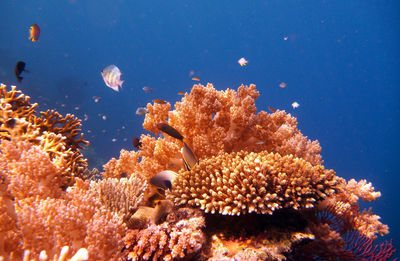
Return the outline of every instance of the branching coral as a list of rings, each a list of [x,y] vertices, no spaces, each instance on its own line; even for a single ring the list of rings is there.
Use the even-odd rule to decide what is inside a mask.
[[[314,166],[302,159],[291,156],[280,156],[279,154],[266,152],[252,153],[242,151],[237,153],[226,153],[200,161],[189,171],[180,171],[173,184],[173,190],[170,194],[177,204],[188,204],[192,206],[198,206],[206,212],[237,215],[255,212],[261,214],[272,214],[275,209],[285,208],[301,209],[313,207],[316,202],[334,193],[337,182],[335,174],[332,170],[326,170],[320,165]]]
[[[0,139],[12,140],[12,139],[28,141],[36,145],[40,145],[49,155],[51,160],[58,161],[65,161],[58,165],[67,166],[61,175],[65,177],[63,187],[73,184],[74,176],[82,176],[87,166],[86,160],[79,151],[81,144],[88,145],[88,141],[83,139],[83,134],[80,134],[81,120],[70,114],[64,117],[54,111],[41,112],[41,116],[37,117],[35,109],[38,104],[29,104],[30,97],[25,95],[14,86],[8,92],[6,85],[1,84],[0,89]]]

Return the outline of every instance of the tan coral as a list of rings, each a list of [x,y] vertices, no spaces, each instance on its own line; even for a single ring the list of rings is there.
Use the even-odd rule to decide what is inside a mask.
[[[226,153],[200,161],[190,171],[180,171],[178,176],[173,183],[173,190],[168,195],[179,205],[187,205],[199,207],[206,212],[233,215],[237,215],[249,213],[272,214],[276,209],[285,208],[301,209],[313,207],[316,202],[334,193],[337,181],[334,171],[325,169],[320,165],[314,166],[302,159],[291,156],[281,156],[276,153],[261,152],[255,153],[242,151],[237,153]]]
[[[152,224],[142,230],[129,230],[125,238],[125,242],[126,248],[125,252],[128,260],[177,260],[192,257],[200,251],[205,241],[205,236],[202,231],[205,224],[204,219],[200,211],[187,208],[184,208],[171,212],[168,216],[166,221],[158,225]]]
[[[136,210],[139,205],[143,200],[144,196],[148,186],[147,181],[134,176],[129,177],[131,178],[123,178],[119,179],[113,178],[105,179],[98,181],[91,181],[90,185],[92,191],[96,194],[99,199],[100,203],[111,211],[116,213],[126,219],[128,215],[132,212]]]

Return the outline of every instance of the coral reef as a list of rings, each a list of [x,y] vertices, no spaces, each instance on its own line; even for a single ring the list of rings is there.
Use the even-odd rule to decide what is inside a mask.
[[[34,109],[38,106],[29,102],[29,98],[13,87],[9,91],[4,84],[0,88],[0,242],[0,260],[243,260],[352,260],[365,258],[387,260],[392,256],[395,250],[391,242],[375,245],[375,239],[388,233],[388,226],[380,222],[380,217],[367,210],[360,210],[359,200],[372,201],[381,196],[367,181],[343,180],[332,170],[324,169],[318,141],[311,141],[298,130],[296,119],[286,112],[277,110],[273,113],[257,112],[255,102],[259,95],[254,85],[241,86],[236,90],[218,91],[209,83],[207,86],[195,85],[172,110],[169,103],[148,104],[143,128],[159,136],[147,134],[140,137],[141,146],[138,151],[121,150],[119,159],[113,158],[105,165],[100,180],[96,170],[90,171],[80,151],[83,145],[88,145],[80,132],[80,120],[70,114],[63,116],[54,111],[41,112],[39,117]],[[177,175],[172,181],[172,191],[166,191],[151,184],[151,178],[164,169],[176,171]],[[190,147],[199,160],[189,170],[185,169],[181,149]],[[160,134],[158,123],[167,123],[181,133],[184,139]]]
[[[81,177],[87,167],[86,160],[80,152],[81,144],[87,145],[90,143],[83,139],[83,134],[80,134],[81,120],[70,114],[64,117],[54,111],[40,112],[41,116],[37,116],[35,109],[38,106],[29,102],[30,97],[25,95],[14,86],[8,92],[6,85],[0,84],[0,140],[24,140],[40,146],[43,150],[47,152],[50,158],[54,162],[58,162],[57,166],[62,166],[63,186],[64,188],[74,183],[74,177]]]

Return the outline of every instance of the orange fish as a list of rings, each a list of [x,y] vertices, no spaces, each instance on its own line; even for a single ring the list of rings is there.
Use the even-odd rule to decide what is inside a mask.
[[[184,92],[179,92],[176,94],[180,95],[184,95],[186,93]]]
[[[160,99],[153,99],[153,101],[154,103],[165,104],[168,102]]]
[[[192,80],[196,81],[200,81],[200,78],[198,77],[192,77]]]
[[[271,112],[275,112],[277,110],[272,107],[268,107],[268,108]]]
[[[30,27],[30,33],[29,40],[32,40],[32,42],[38,41],[40,34],[40,29],[38,25],[36,24],[35,24]]]

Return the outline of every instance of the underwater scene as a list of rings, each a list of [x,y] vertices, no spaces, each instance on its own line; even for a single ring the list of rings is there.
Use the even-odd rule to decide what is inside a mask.
[[[0,34],[0,260],[74,260],[204,260],[216,261],[397,260],[400,237],[400,208],[398,149],[400,145],[400,48],[400,2],[363,0],[257,1],[176,1],[80,0],[36,1],[2,0]]]

